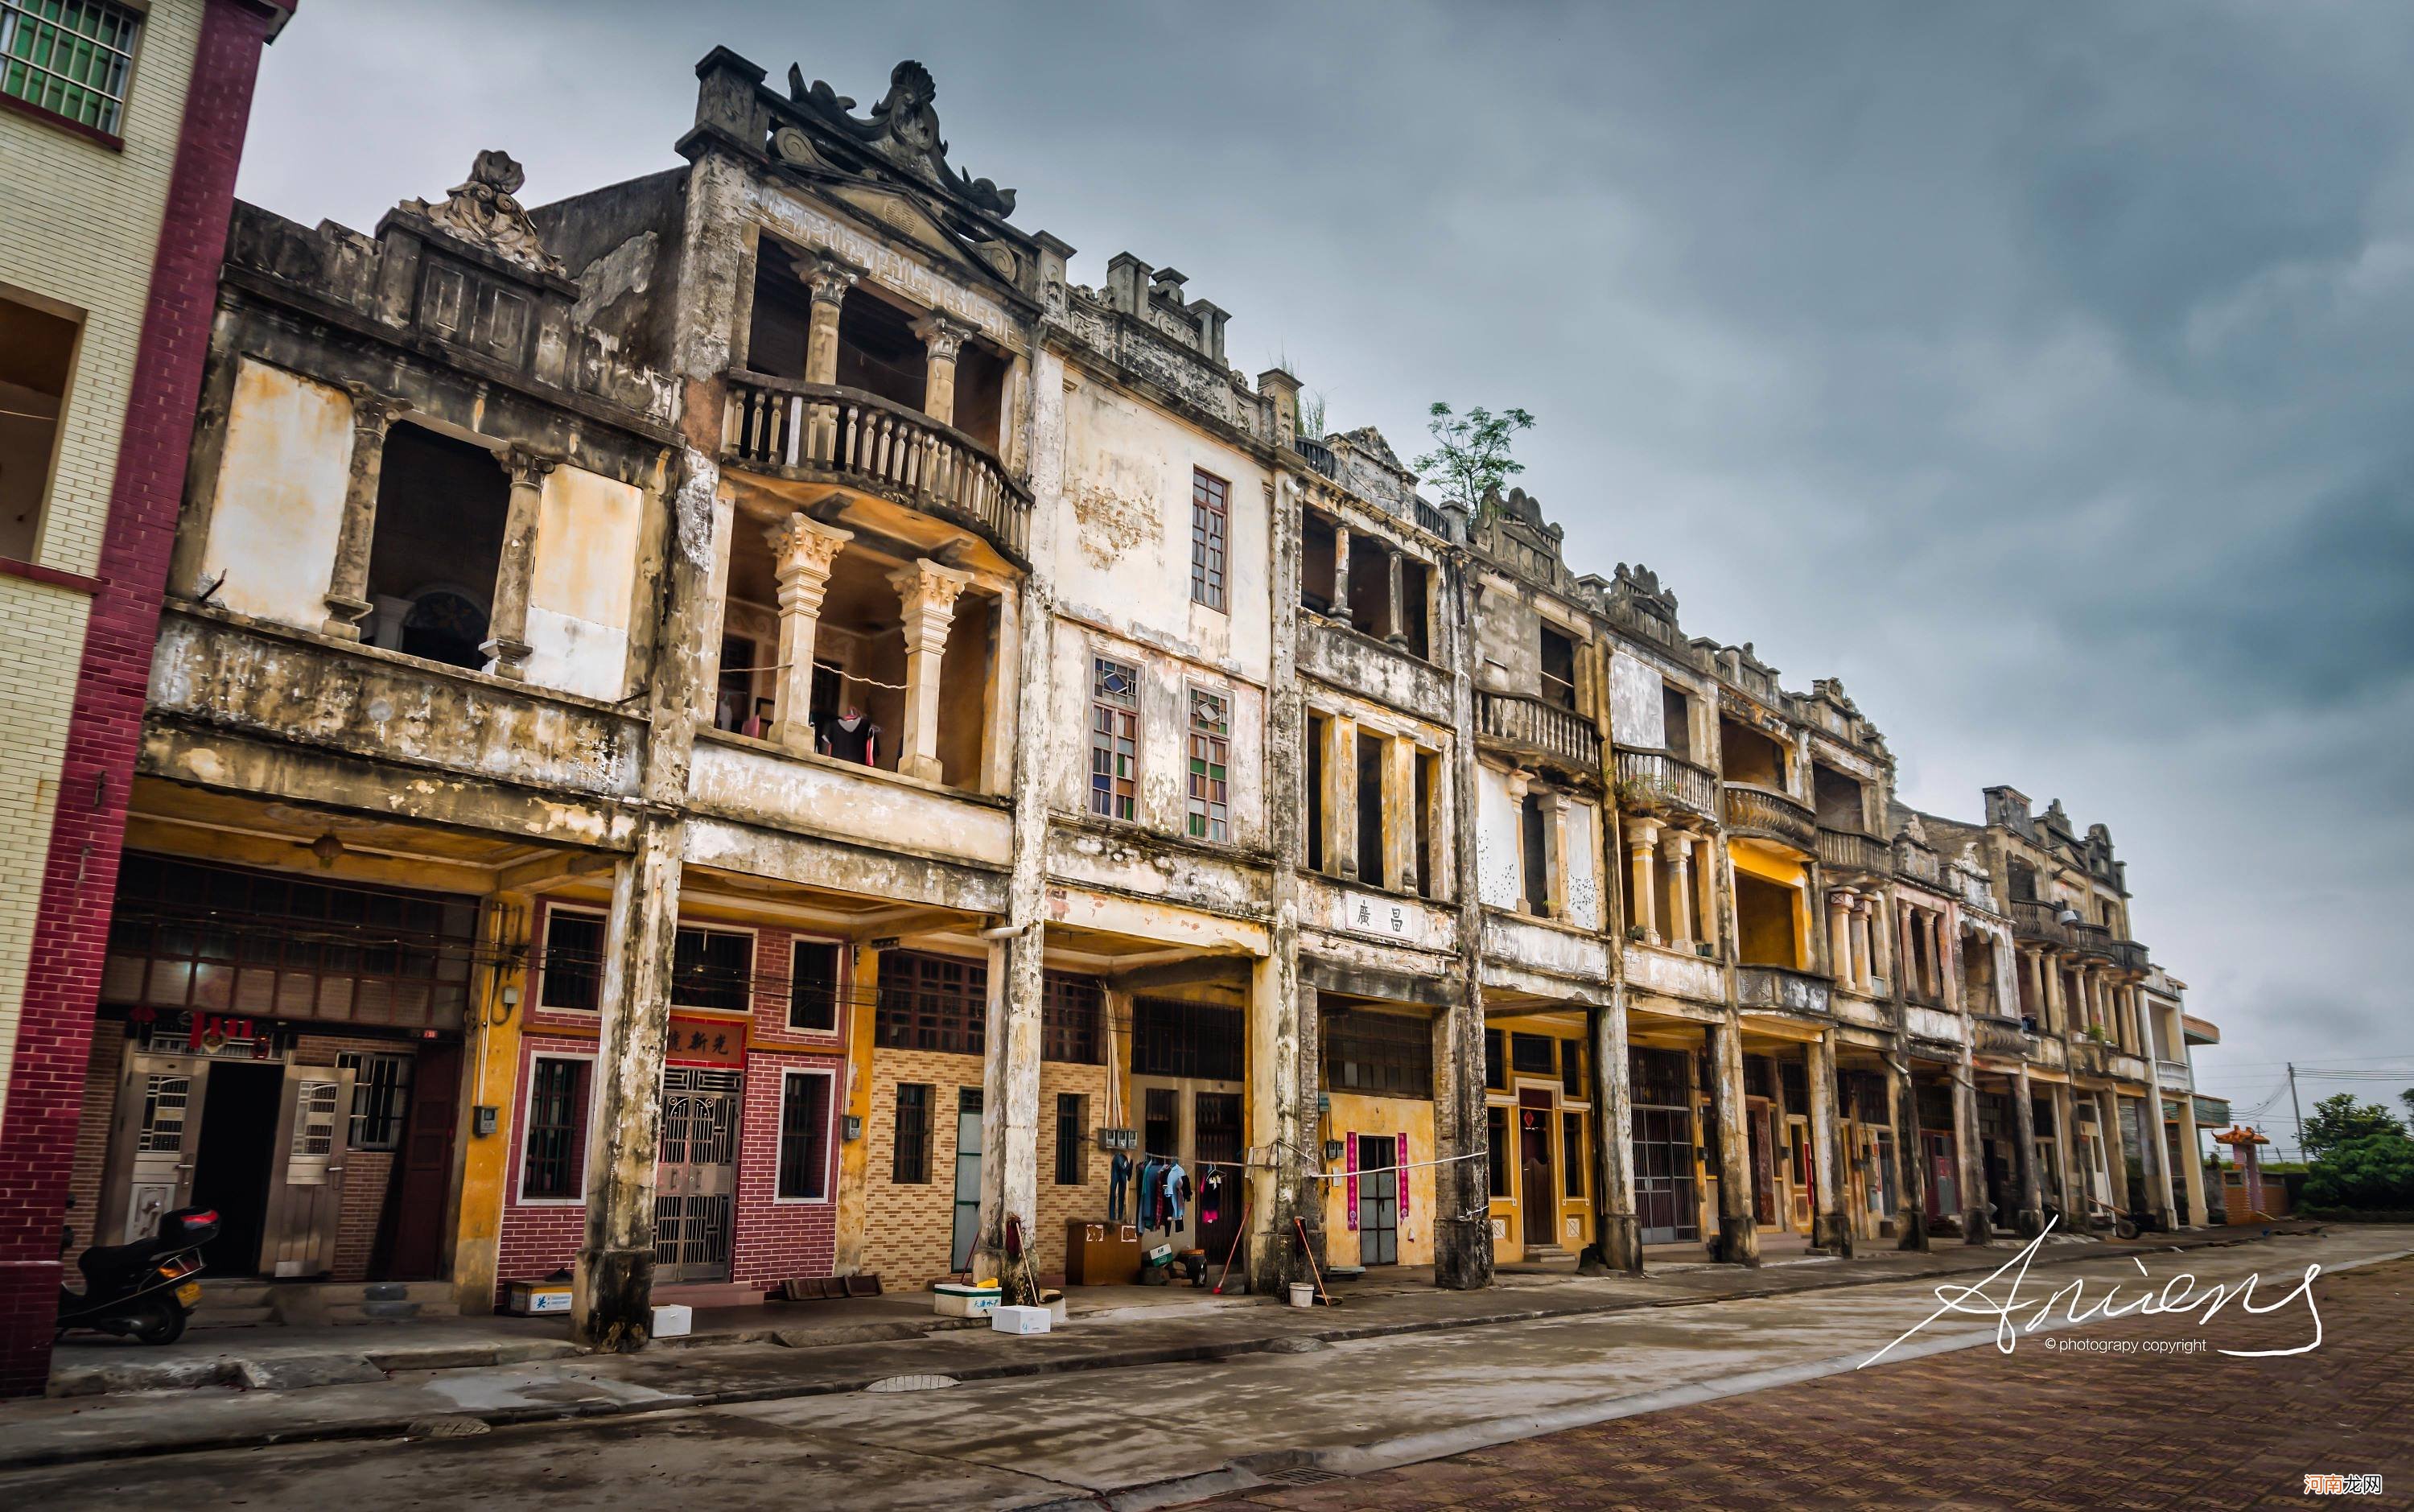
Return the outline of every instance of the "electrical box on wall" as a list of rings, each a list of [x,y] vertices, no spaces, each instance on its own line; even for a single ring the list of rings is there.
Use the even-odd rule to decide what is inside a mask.
[[[1137,1150],[1139,1146],[1137,1131],[1130,1129],[1102,1128],[1097,1130],[1098,1148],[1110,1152]]]
[[[473,1108],[472,1133],[479,1137],[490,1136],[496,1131],[499,1122],[499,1107],[491,1105],[480,1105]]]
[[[842,1142],[854,1142],[859,1140],[863,1133],[863,1119],[860,1115],[847,1115],[842,1116]]]

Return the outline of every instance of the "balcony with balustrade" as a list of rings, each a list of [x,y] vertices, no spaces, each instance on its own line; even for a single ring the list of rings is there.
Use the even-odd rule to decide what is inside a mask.
[[[1594,722],[1577,711],[1531,696],[1482,692],[1479,696],[1479,735],[1483,745],[1599,780],[1602,768],[1602,739]]]
[[[1620,748],[1615,751],[1615,772],[1619,804],[1628,812],[1650,817],[1678,812],[1715,821],[1721,817],[1718,776],[1714,771],[1663,750]]]
[[[1891,870],[1891,848],[1873,836],[1855,831],[1820,826],[1818,830],[1818,859],[1832,879],[1854,877],[1883,879]]]
[[[1774,841],[1810,857],[1817,854],[1818,830],[1811,806],[1789,794],[1765,786],[1729,782],[1724,786],[1722,799],[1724,820],[1730,832]]]

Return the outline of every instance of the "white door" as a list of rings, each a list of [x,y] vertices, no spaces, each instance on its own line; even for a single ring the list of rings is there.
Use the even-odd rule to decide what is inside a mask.
[[[190,1202],[210,1062],[201,1057],[130,1052],[125,1059],[112,1135],[103,1209],[77,1225],[86,1244],[121,1244],[155,1235],[163,1214]]]
[[[261,1271],[278,1278],[310,1278],[331,1273],[338,1228],[354,1070],[332,1066],[291,1065],[286,1069],[261,1250]]]

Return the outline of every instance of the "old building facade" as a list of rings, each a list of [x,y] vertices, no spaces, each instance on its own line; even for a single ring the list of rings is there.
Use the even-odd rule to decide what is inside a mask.
[[[1899,808],[1885,743],[1833,681],[1794,695],[1751,650],[1687,636],[1654,574],[1578,575],[1533,497],[1436,503],[1377,432],[1304,435],[1290,374],[1240,375],[1225,358],[1226,311],[1126,252],[1083,287],[1061,240],[1014,225],[1014,195],[948,160],[926,70],[900,64],[874,109],[715,51],[676,169],[529,210],[516,162],[490,151],[442,198],[404,201],[367,232],[241,209],[230,236],[83,1090],[72,1186],[111,1239],[188,1197],[231,1212],[220,1270],[342,1287],[378,1281],[479,1311],[513,1280],[574,1271],[577,1335],[599,1348],[642,1344],[654,1298],[756,1299],[786,1280],[876,1271],[890,1285],[1062,1269],[1069,1224],[1121,1220],[1274,1287],[1298,1265],[1432,1265],[1441,1285],[1484,1285],[1496,1262],[1641,1266],[1648,1255],[1978,1238],[2096,1201],[2168,1214],[2177,1160],[2147,1126],[2185,1086],[2181,990],[2133,943],[2111,844],[1997,788],[1967,827]],[[2062,972],[2027,1009],[2032,956]]]

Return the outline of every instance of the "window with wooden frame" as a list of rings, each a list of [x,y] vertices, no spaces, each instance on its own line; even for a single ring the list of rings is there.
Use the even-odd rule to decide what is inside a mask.
[[[1215,842],[1229,842],[1229,698],[1225,695],[1193,687],[1188,694],[1189,714],[1187,773],[1187,824],[1189,836]]]
[[[881,1048],[976,1055],[984,1054],[987,1013],[987,974],[985,963],[897,950],[883,954],[875,1018],[875,1044]]]
[[[1092,814],[1115,820],[1135,819],[1139,711],[1137,706],[1138,670],[1134,666],[1104,657],[1094,657],[1090,806]]]
[[[1488,1194],[1492,1199],[1504,1199],[1510,1196],[1510,1154],[1507,1107],[1493,1103],[1486,1108]]]
[[[827,1071],[790,1070],[783,1074],[778,1156],[776,1199],[785,1201],[819,1202],[827,1198],[829,1138],[829,1110],[833,1077]]]
[[[1192,601],[1219,611],[1226,609],[1226,567],[1228,529],[1228,482],[1194,468],[1191,590]]]
[[[1588,1168],[1582,1114],[1572,1111],[1565,1111],[1561,1114],[1563,1189],[1564,1197],[1581,1200],[1586,1196],[1586,1175]]]
[[[1060,1093],[1056,1099],[1056,1144],[1054,1181],[1058,1186],[1079,1186],[1087,1181],[1087,1134],[1086,1098],[1080,1094]]]
[[[0,93],[112,137],[118,137],[142,15],[137,10],[98,0],[0,0]]]
[[[1403,1015],[1363,1011],[1327,1016],[1322,1026],[1326,1084],[1330,1090],[1423,1100],[1433,1096],[1433,1027],[1430,1022]]]
[[[676,931],[670,1000],[676,1006],[738,1012],[751,1010],[754,936],[750,933],[681,926]]]
[[[897,1085],[891,1177],[893,1184],[927,1185],[931,1181],[932,1085],[926,1084],[901,1083]]]
[[[335,1065],[356,1071],[347,1145],[354,1150],[391,1151],[399,1148],[407,1119],[413,1057],[407,1054],[338,1052]]]
[[[601,916],[549,908],[540,967],[539,1007],[593,1012],[599,1006],[604,940],[604,921]]]
[[[589,1060],[540,1055],[532,1060],[523,1155],[522,1199],[545,1201],[576,1200],[583,1196],[583,1169],[589,1064]]]
[[[813,1032],[833,1032],[837,1031],[841,947],[837,944],[798,938],[792,941],[789,989],[788,1028]]]
[[[1097,1064],[1101,1059],[1099,1026],[1103,1010],[1103,985],[1097,979],[1051,971],[1042,973],[1042,1060],[1077,1064]]]

